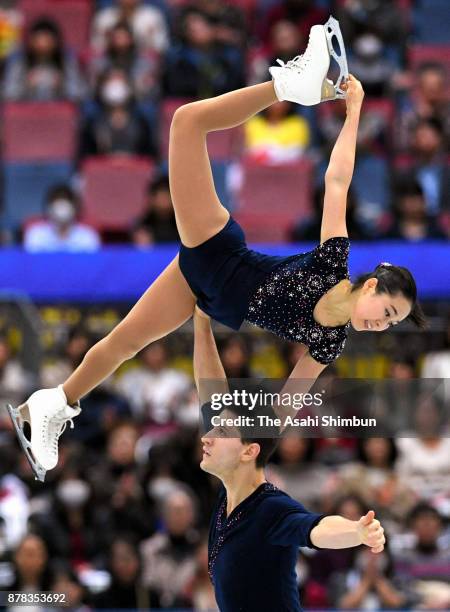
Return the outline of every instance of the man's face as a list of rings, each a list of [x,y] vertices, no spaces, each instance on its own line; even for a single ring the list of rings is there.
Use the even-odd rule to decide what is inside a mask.
[[[200,465],[201,469],[209,473],[219,477],[225,477],[237,469],[242,462],[245,453],[249,445],[242,443],[238,429],[236,427],[224,426],[216,426],[201,438],[203,449],[203,456]],[[233,419],[237,417],[230,411],[224,410],[218,415],[222,419]]]

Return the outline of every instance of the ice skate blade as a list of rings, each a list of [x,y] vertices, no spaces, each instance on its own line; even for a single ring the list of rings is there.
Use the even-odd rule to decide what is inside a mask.
[[[334,85],[331,80],[327,79],[324,79],[322,86],[321,95],[321,101],[327,101],[336,99],[336,94]]]
[[[35,479],[41,482],[45,481],[46,470],[34,459],[31,453],[31,443],[25,436],[21,424],[23,420],[20,410],[11,406],[7,403],[6,408],[13,424],[18,440],[25,454],[35,476]]]
[[[345,91],[341,88],[348,78],[349,74],[345,47],[339,23],[336,19],[331,16],[330,17],[323,27],[324,27],[329,53],[332,58],[338,63],[340,71],[339,77],[334,85],[335,93],[335,98],[342,99],[346,96]],[[337,40],[339,48],[339,55],[334,49],[332,40],[334,35]]]

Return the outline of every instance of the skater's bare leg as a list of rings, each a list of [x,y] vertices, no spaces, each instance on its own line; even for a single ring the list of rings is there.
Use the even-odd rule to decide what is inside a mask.
[[[188,104],[181,107],[175,112],[170,131],[169,154],[169,173],[171,194],[174,206],[178,229],[183,244],[189,247],[197,246],[220,231],[228,220],[229,214],[218,199],[215,189],[206,144],[206,136],[208,132],[235,127],[243,123],[254,115],[277,101],[272,81],[237,90],[217,97]]]
[[[64,384],[63,388],[70,405],[84,396],[112,373],[125,361],[131,358],[148,344],[166,335],[179,327],[192,316],[195,304],[195,299],[179,268],[177,256],[144,294],[124,319],[104,338],[88,351],[82,362]]]

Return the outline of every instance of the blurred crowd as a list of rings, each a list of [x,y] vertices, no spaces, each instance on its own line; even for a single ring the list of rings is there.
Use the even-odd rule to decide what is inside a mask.
[[[181,102],[218,95],[244,85],[269,80],[268,69],[278,58],[285,62],[304,50],[311,25],[325,22],[331,11],[339,19],[348,54],[350,70],[364,83],[366,100],[360,128],[355,178],[349,206],[349,225],[353,239],[368,240],[382,238],[416,241],[426,239],[448,239],[450,232],[449,187],[449,36],[444,23],[439,31],[439,0],[340,0],[125,0],[86,2],[91,10],[89,42],[77,49],[67,43],[67,27],[51,17],[51,0],[35,0],[44,13],[27,19],[27,2],[4,0],[0,6],[0,49],[2,53],[2,96],[5,103],[70,101],[77,108],[78,142],[67,170],[70,180],[52,180],[52,173],[34,192],[28,211],[3,215],[3,243],[21,241],[29,250],[92,250],[112,240],[143,246],[178,239],[167,184],[167,132],[171,114]],[[315,170],[306,208],[283,229],[284,240],[318,240],[322,200],[323,173],[345,116],[345,103],[341,101],[304,109],[282,101],[247,122],[233,147],[221,151],[213,170],[218,190],[227,207],[241,213],[242,165],[281,166],[307,159]],[[152,160],[153,175],[140,206],[141,213],[113,235],[85,214],[83,184],[86,159],[125,156]],[[26,202],[23,191],[26,180],[21,181],[13,160],[6,163],[6,209],[17,207],[16,198]],[[436,30],[430,39],[424,14]]]
[[[64,433],[60,441],[60,461],[57,468],[48,473],[44,485],[35,481],[4,412],[0,421],[0,589],[65,592],[71,609],[124,608],[216,610],[207,564],[207,532],[220,481],[200,470],[201,452],[198,397],[192,379],[192,336],[153,343],[85,398],[75,428]],[[387,534],[387,549],[376,557],[361,548],[342,550],[303,550],[299,555],[297,571],[301,599],[308,608],[361,609],[447,609],[450,604],[450,436],[448,417],[443,426],[438,414],[437,397],[427,395],[413,405],[408,384],[414,377],[443,378],[450,367],[450,321],[433,351],[408,357],[404,352],[390,355],[384,375],[397,381],[399,388],[404,388],[402,410],[409,411],[416,431],[412,437],[355,439],[341,438],[307,439],[291,436],[282,439],[267,469],[266,478],[314,511],[340,514],[355,521],[370,508],[382,522]],[[0,343],[0,404],[22,402],[35,387],[59,385],[74,370],[96,338],[85,326],[77,325],[57,350],[46,351],[39,373],[28,371],[12,350],[6,332]],[[219,353],[229,378],[287,375],[298,358],[299,345],[264,345],[259,336],[218,334]],[[332,365],[324,375],[336,375]]]

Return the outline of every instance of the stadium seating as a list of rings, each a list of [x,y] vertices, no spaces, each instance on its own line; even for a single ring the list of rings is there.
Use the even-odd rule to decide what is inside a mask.
[[[145,202],[145,191],[154,171],[154,166],[149,160],[137,157],[121,156],[89,157],[84,163],[82,169],[82,190],[83,208],[85,220],[101,230],[127,230],[136,218],[142,213]]]
[[[3,157],[6,162],[18,162],[71,161],[75,156],[77,144],[78,112],[76,107],[66,102],[28,102],[24,103],[8,103],[3,106]]]
[[[53,19],[60,27],[64,37],[64,41],[70,48],[76,52],[80,52],[86,45],[88,41],[90,28],[90,20],[92,12],[92,6],[94,3],[89,0],[20,0],[19,7],[23,12],[25,19],[25,29],[36,19],[44,16]]]
[[[300,218],[310,212],[312,181],[312,162],[306,158],[295,163],[273,166],[260,165],[250,160],[243,160],[243,182],[239,197],[239,208],[236,217],[243,226],[249,240],[271,242],[285,240],[289,228]]]
[[[4,185],[4,205],[2,221],[4,226],[14,230],[18,229],[29,217],[42,215],[44,207],[45,197],[48,190],[57,183],[67,183],[71,176],[73,168],[71,163],[39,163],[34,164],[12,163],[3,165]]]
[[[228,161],[237,155],[240,151],[242,142],[241,131],[238,127],[233,129],[223,130],[210,133],[207,138],[207,145],[210,158],[219,161]],[[167,157],[168,152],[170,125],[174,114],[177,109],[184,104],[191,101],[184,99],[169,99],[162,102],[160,111],[161,115],[160,120],[160,148],[162,157]]]

